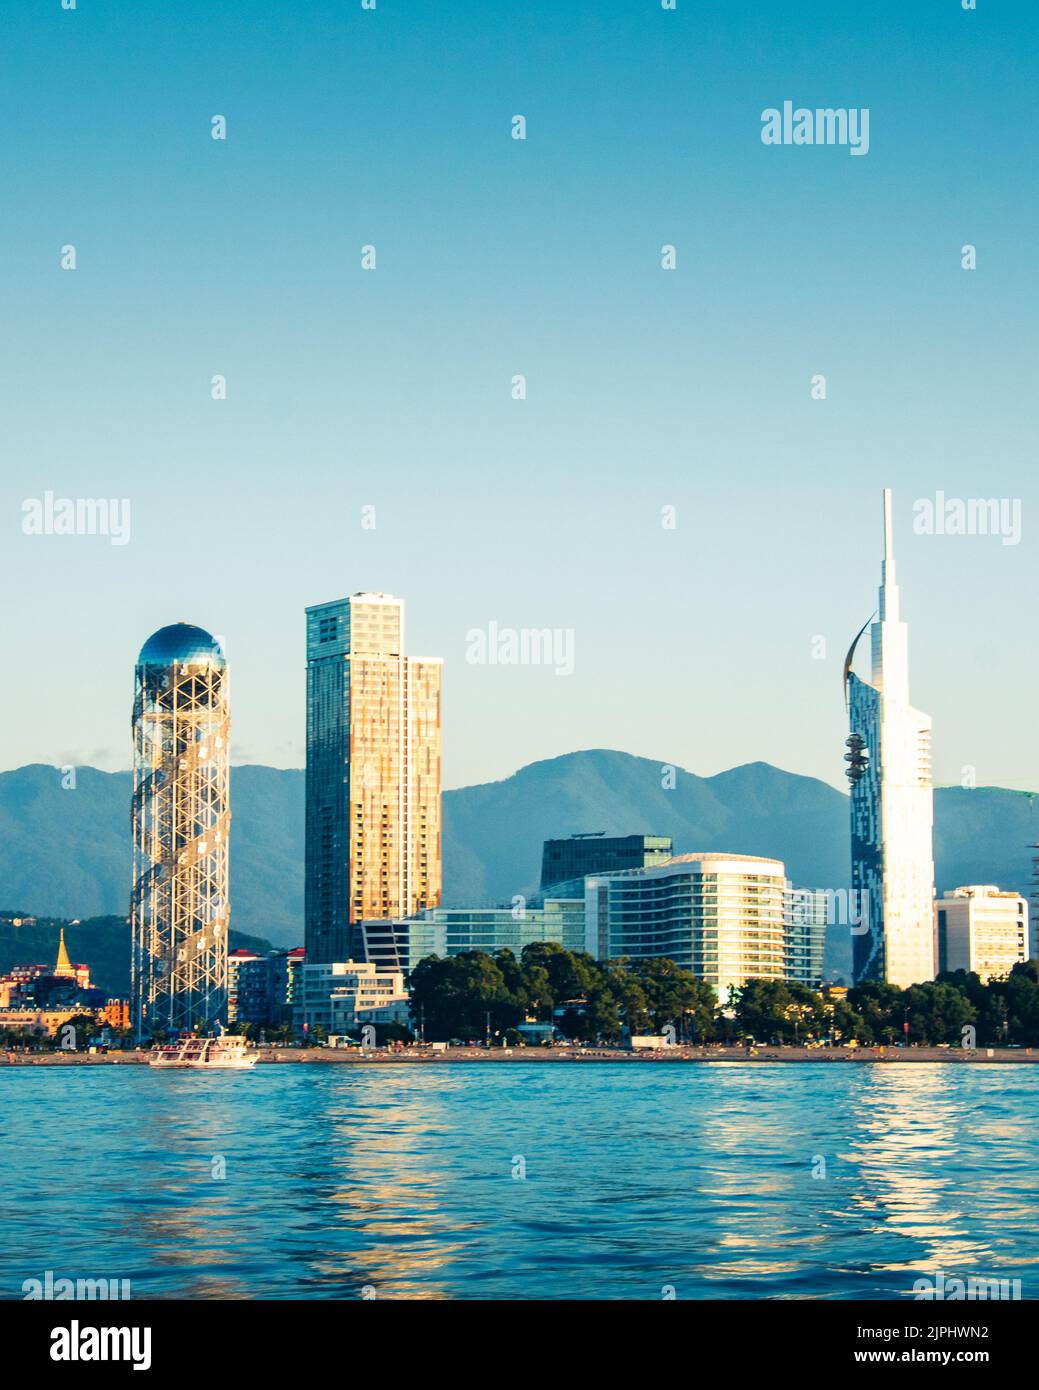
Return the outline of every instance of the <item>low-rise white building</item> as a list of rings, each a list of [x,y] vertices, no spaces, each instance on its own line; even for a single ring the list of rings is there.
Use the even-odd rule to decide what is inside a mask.
[[[330,1034],[340,1034],[355,1030],[367,1023],[407,1022],[408,995],[404,987],[403,972],[382,970],[374,963],[347,961],[334,963],[304,964],[301,971],[301,993],[296,1015],[296,1027],[311,1032],[320,1027]]]
[[[333,990],[331,998],[331,1011],[333,1030],[345,1032],[354,1031],[368,1024],[409,1026],[410,1012],[410,996],[397,994],[386,997],[379,1003],[359,1003],[351,990]]]
[[[970,885],[957,888],[935,902],[935,949],[938,973],[964,970],[976,973],[983,982],[1008,974],[1014,965],[1029,958],[1030,948],[1028,903],[1015,892],[1005,892],[993,885]]]

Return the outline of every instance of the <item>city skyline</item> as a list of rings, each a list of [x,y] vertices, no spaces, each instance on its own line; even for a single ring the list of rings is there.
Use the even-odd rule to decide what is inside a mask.
[[[1039,186],[1032,171],[1039,0],[724,0],[219,0],[49,0],[4,14],[0,534],[0,616],[8,656],[0,734],[0,1077],[12,1219],[0,1252],[0,1296],[22,1309],[15,1372],[69,1363],[241,1376],[251,1333],[288,1321],[269,1361],[298,1379],[303,1321],[320,1331],[350,1304],[454,1301],[606,1309],[679,1301],[715,1335],[763,1318],[754,1368],[804,1328],[809,1362],[829,1368],[972,1364],[1000,1374],[1023,1345],[1039,1247],[1033,1132],[1039,1092],[1039,748],[1030,737],[1039,655],[1024,634],[1037,581]],[[339,1366],[339,1343],[307,1339],[312,1367]]]

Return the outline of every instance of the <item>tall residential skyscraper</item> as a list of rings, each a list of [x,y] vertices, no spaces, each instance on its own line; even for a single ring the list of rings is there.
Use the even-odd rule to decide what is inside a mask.
[[[404,917],[438,904],[441,890],[440,699],[442,660],[404,656],[404,603],[399,599],[382,593],[358,593],[344,599],[307,608],[307,730],[305,940],[307,962],[316,964],[357,959],[361,944],[352,926],[364,920]]]
[[[901,987],[932,979],[935,974],[933,939],[933,801],[931,775],[931,718],[909,705],[907,625],[900,619],[892,534],[891,491],[884,490],[885,543],[878,620],[872,622],[872,680],[866,683],[850,669],[862,629],[852,644],[845,663],[844,676],[850,728],[847,776],[851,783],[852,886],[860,895],[867,930],[853,936],[854,973],[857,981],[883,980]]]
[[[134,849],[133,886],[131,895],[133,1020],[138,1036],[152,1029],[191,1030],[225,1021],[227,988],[229,796],[229,674],[222,647],[208,632],[183,622],[156,631],[142,647],[136,667],[132,722],[134,742],[134,784],[131,814]]]

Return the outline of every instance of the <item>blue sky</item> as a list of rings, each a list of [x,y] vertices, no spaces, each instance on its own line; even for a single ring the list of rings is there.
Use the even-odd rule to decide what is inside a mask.
[[[232,668],[235,760],[299,766],[303,757],[303,606],[369,587],[405,596],[410,650],[444,657],[444,785],[503,777],[525,762],[582,747],[613,746],[708,773],[758,758],[841,784],[843,651],[875,604],[881,549],[880,488],[892,486],[913,701],[934,716],[936,781],[1039,787],[1039,752],[1030,733],[1039,663],[1034,646],[1037,226],[1034,142],[1035,7],[1019,2],[796,2],[612,0],[354,3],[126,4],[85,0],[68,13],[55,1],[4,18],[1,261],[3,304],[2,618],[7,638],[0,767],[38,761],[128,766],[132,662],[153,629],[182,617],[225,636]],[[870,108],[870,152],[761,144],[761,111],[783,104]],[[50,490],[57,496],[130,498],[132,540],[22,534],[23,503]],[[914,535],[913,501],[935,495],[1020,499],[1023,539]],[[498,626],[574,629],[576,671],[466,664],[467,632]],[[662,244],[677,246],[678,270],[660,270]],[[962,244],[977,245],[978,269],[961,270]],[[376,245],[377,271],[360,269],[361,245]],[[213,114],[227,117],[227,141],[209,138]],[[213,375],[227,376],[227,400],[210,399]],[[815,373],[827,376],[827,400],[810,399]],[[515,113],[527,117],[527,141],[510,138]],[[527,400],[510,398],[515,373],[527,376]],[[76,245],[76,271],[58,265],[65,244]]]

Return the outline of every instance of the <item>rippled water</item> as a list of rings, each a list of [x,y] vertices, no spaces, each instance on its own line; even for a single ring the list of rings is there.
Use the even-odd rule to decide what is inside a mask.
[[[13,1068],[0,1071],[0,1186],[6,1208],[0,1254],[0,1296],[18,1298],[27,1277],[129,1278],[134,1297],[361,1297],[367,1285],[381,1298],[660,1298],[666,1285],[680,1298],[764,1297],[890,1298],[908,1295],[916,1278],[935,1273],[1021,1279],[1024,1298],[1036,1296],[1039,1247],[1036,1121],[1039,1067],[910,1064],[694,1065],[500,1064],[264,1066],[245,1074],[158,1073],[145,1067]]]

